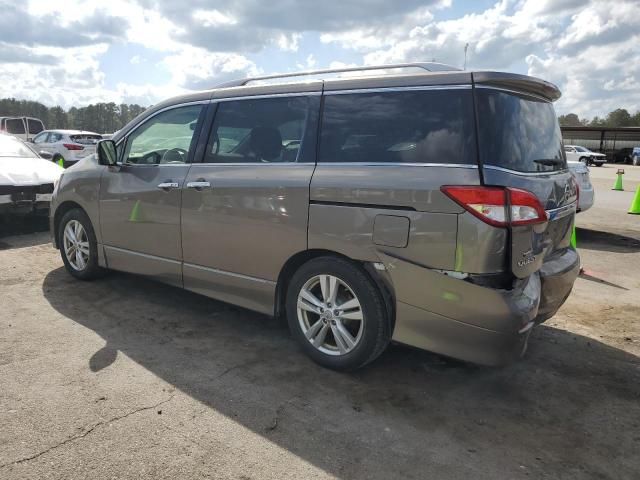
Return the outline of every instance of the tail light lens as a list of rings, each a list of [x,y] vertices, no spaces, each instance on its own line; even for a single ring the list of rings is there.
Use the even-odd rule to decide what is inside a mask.
[[[84,146],[81,145],[64,143],[63,146],[68,150],[73,150],[75,151],[84,149]]]
[[[476,186],[444,186],[440,188],[447,196],[484,222],[497,227],[503,227],[543,223],[549,219],[542,205],[536,196],[530,192],[521,189],[511,188]]]

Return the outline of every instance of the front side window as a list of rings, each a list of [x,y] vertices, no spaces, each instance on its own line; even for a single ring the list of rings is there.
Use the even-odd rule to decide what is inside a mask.
[[[46,143],[47,138],[49,134],[47,131],[36,136],[33,140],[33,141],[35,144]]]
[[[227,101],[219,102],[209,142],[205,163],[274,163],[313,162],[315,135],[316,112],[319,106],[319,97],[300,96]]]
[[[187,162],[192,145],[193,136],[202,110],[202,105],[191,105],[172,109],[158,114],[144,123],[130,134],[126,143],[123,162],[131,164],[144,165],[169,164],[181,164]]]
[[[319,162],[358,163],[422,163],[477,164],[475,144],[473,105],[471,91],[466,89],[434,90],[400,91],[327,95],[324,100]]]
[[[6,129],[7,133],[12,134],[24,134],[25,130],[24,123],[22,119],[6,119]]]

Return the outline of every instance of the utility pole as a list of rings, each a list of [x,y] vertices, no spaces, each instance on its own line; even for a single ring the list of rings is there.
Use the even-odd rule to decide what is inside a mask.
[[[467,52],[469,44],[470,43],[466,43],[464,49],[464,63],[463,70],[466,70],[467,56]]]

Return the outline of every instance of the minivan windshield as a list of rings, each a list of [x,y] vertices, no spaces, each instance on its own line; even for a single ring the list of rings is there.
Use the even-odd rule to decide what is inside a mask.
[[[566,159],[563,148],[561,132],[552,103],[530,96],[479,87],[476,91],[477,96],[480,157],[483,165],[491,165],[521,172],[549,172],[567,169]]]

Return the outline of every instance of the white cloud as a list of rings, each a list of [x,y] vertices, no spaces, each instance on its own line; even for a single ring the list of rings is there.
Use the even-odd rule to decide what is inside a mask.
[[[564,93],[556,108],[561,113],[572,111],[586,117],[601,116],[616,108],[640,109],[640,32],[636,24],[640,14],[640,2],[631,0],[611,2],[599,0],[497,0],[494,5],[481,11],[468,1],[469,14],[441,21],[437,15],[451,6],[451,0],[408,0],[403,2],[347,0],[319,2],[313,0],[260,2],[240,0],[213,8],[200,0],[109,0],[66,0],[62,2],[31,0],[24,4],[0,0],[4,10],[0,20],[0,95],[34,99],[50,104],[81,105],[98,100],[121,101],[129,98],[154,103],[166,96],[193,89],[207,88],[232,78],[279,70],[306,69],[352,65],[434,60],[459,66],[464,63],[464,47],[468,43],[467,67],[525,72],[556,82]],[[133,44],[136,50],[123,58],[124,65],[144,63],[152,76],[114,84],[111,70],[104,70],[103,56]],[[292,59],[290,66],[270,66],[270,58],[260,56],[268,47],[280,50]],[[317,40],[334,56],[328,60],[325,52],[307,50]]]

